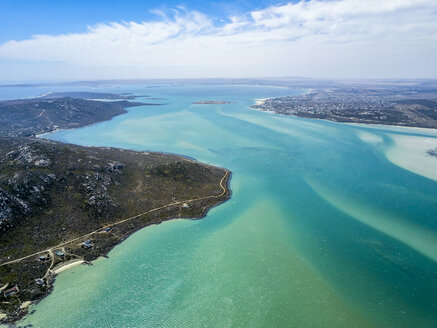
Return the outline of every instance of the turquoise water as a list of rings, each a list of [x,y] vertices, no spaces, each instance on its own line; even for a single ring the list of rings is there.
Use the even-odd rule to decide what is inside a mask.
[[[163,86],[119,86],[116,92],[131,92],[165,98],[163,106],[130,108],[128,113],[108,121],[84,128],[57,132],[47,138],[84,145],[110,146],[184,154],[205,162],[229,168],[233,173],[231,184],[233,194],[231,200],[211,210],[205,219],[171,221],[141,230],[110,252],[109,258],[96,260],[92,267],[78,266],[59,275],[51,295],[32,308],[35,312],[20,322],[38,327],[437,327],[437,182],[400,168],[386,159],[385,150],[394,145],[389,134],[424,135],[428,132],[345,125],[258,112],[249,108],[254,99],[296,94],[300,92],[279,88],[238,86]],[[228,100],[236,103],[225,105],[193,105],[198,100]],[[380,142],[373,143],[362,137],[363,133]],[[26,95],[31,96],[40,91],[27,89]]]

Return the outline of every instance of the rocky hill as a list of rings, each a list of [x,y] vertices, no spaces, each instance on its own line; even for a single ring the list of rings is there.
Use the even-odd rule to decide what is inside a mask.
[[[16,100],[0,101],[0,136],[32,136],[57,129],[77,128],[110,119],[115,116],[126,112],[125,108],[129,107],[149,104],[130,102],[126,100],[118,101],[96,101],[67,97],[62,98],[46,99],[40,98]]]
[[[121,94],[107,93],[98,92],[78,91],[68,92],[50,92],[45,94],[38,97],[40,99],[67,98],[65,97],[84,99],[97,100],[95,99],[118,100],[130,100],[135,99],[134,95],[125,93]]]
[[[198,218],[204,216],[209,208],[227,200],[231,194],[228,185],[230,177],[229,171],[175,155],[134,151],[111,148],[84,147],[33,138],[38,134],[61,128],[75,128],[106,120],[125,112],[125,107],[143,105],[157,105],[119,101],[97,101],[68,97],[61,93],[41,98],[5,101],[0,102],[0,323],[13,323],[26,314],[28,303],[39,301],[51,291],[54,278],[59,268],[72,262],[89,262],[108,253],[110,249],[140,228],[172,218]],[[104,99],[118,99],[118,95],[103,94]],[[98,94],[74,94],[74,96],[94,97]],[[125,95],[123,99],[132,99],[131,95]]]
[[[147,225],[178,217],[202,217],[209,208],[218,204],[229,198],[228,180],[229,172],[223,169],[199,163],[179,156],[108,148],[85,147],[29,138],[0,138],[0,289],[0,311],[8,314],[6,321],[10,322],[22,316],[27,311],[19,306],[24,302],[38,300],[50,291],[55,267],[72,260],[90,261],[105,254],[114,246],[133,232]],[[17,286],[18,292],[8,295],[5,291]],[[41,256],[51,260],[41,260]]]

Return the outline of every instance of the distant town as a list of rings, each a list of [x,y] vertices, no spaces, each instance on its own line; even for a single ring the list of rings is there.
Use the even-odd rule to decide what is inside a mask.
[[[420,88],[416,87],[408,89],[403,87],[378,88],[367,87],[369,88],[333,88],[311,89],[308,93],[298,96],[274,98],[264,100],[252,106],[252,108],[288,115],[293,115],[305,118],[311,118],[324,119],[339,122],[378,124],[432,128],[437,128],[437,90],[432,88]]]

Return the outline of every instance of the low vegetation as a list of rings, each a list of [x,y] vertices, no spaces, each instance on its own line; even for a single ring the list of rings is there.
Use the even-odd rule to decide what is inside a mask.
[[[81,126],[97,122],[124,112],[125,107],[139,104],[126,102],[102,102],[69,98],[51,99],[36,99],[0,102],[0,166],[0,323],[13,323],[26,314],[29,302],[39,301],[51,291],[57,269],[74,261],[89,263],[100,256],[105,256],[115,245],[140,228],[172,218],[199,218],[205,215],[208,209],[228,199],[230,195],[228,184],[231,174],[226,170],[201,163],[175,155],[133,151],[113,148],[85,147],[38,139],[22,137],[56,129]]]

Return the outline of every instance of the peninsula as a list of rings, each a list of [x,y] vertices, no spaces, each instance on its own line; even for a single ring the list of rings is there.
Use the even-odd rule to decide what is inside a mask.
[[[51,92],[41,95],[37,98],[43,99],[64,98],[68,97],[73,98],[85,99],[92,100],[131,100],[136,98],[135,96],[129,93],[116,94],[112,93],[93,92],[83,91],[72,91],[68,92]]]
[[[337,122],[375,124],[428,128],[437,128],[437,89],[433,88],[415,86],[410,88],[393,86],[384,89],[379,86],[369,87],[338,87],[312,89],[306,94],[295,96],[266,99],[259,101],[251,107],[259,110],[288,115],[292,115],[304,118],[312,118],[328,120]]]
[[[179,218],[202,218],[209,209],[230,198],[229,182],[231,173],[224,169],[200,163],[190,159],[174,155],[97,147],[85,147],[22,136],[51,131],[57,127],[67,128],[91,124],[124,112],[124,107],[141,105],[129,102],[101,102],[69,97],[48,100],[36,99],[0,102],[0,112],[4,113],[0,132],[0,323],[13,323],[26,315],[29,302],[37,302],[50,293],[56,274],[73,264],[89,262],[108,253],[112,248],[138,229],[170,219]],[[14,122],[17,117],[21,118],[22,122]]]

